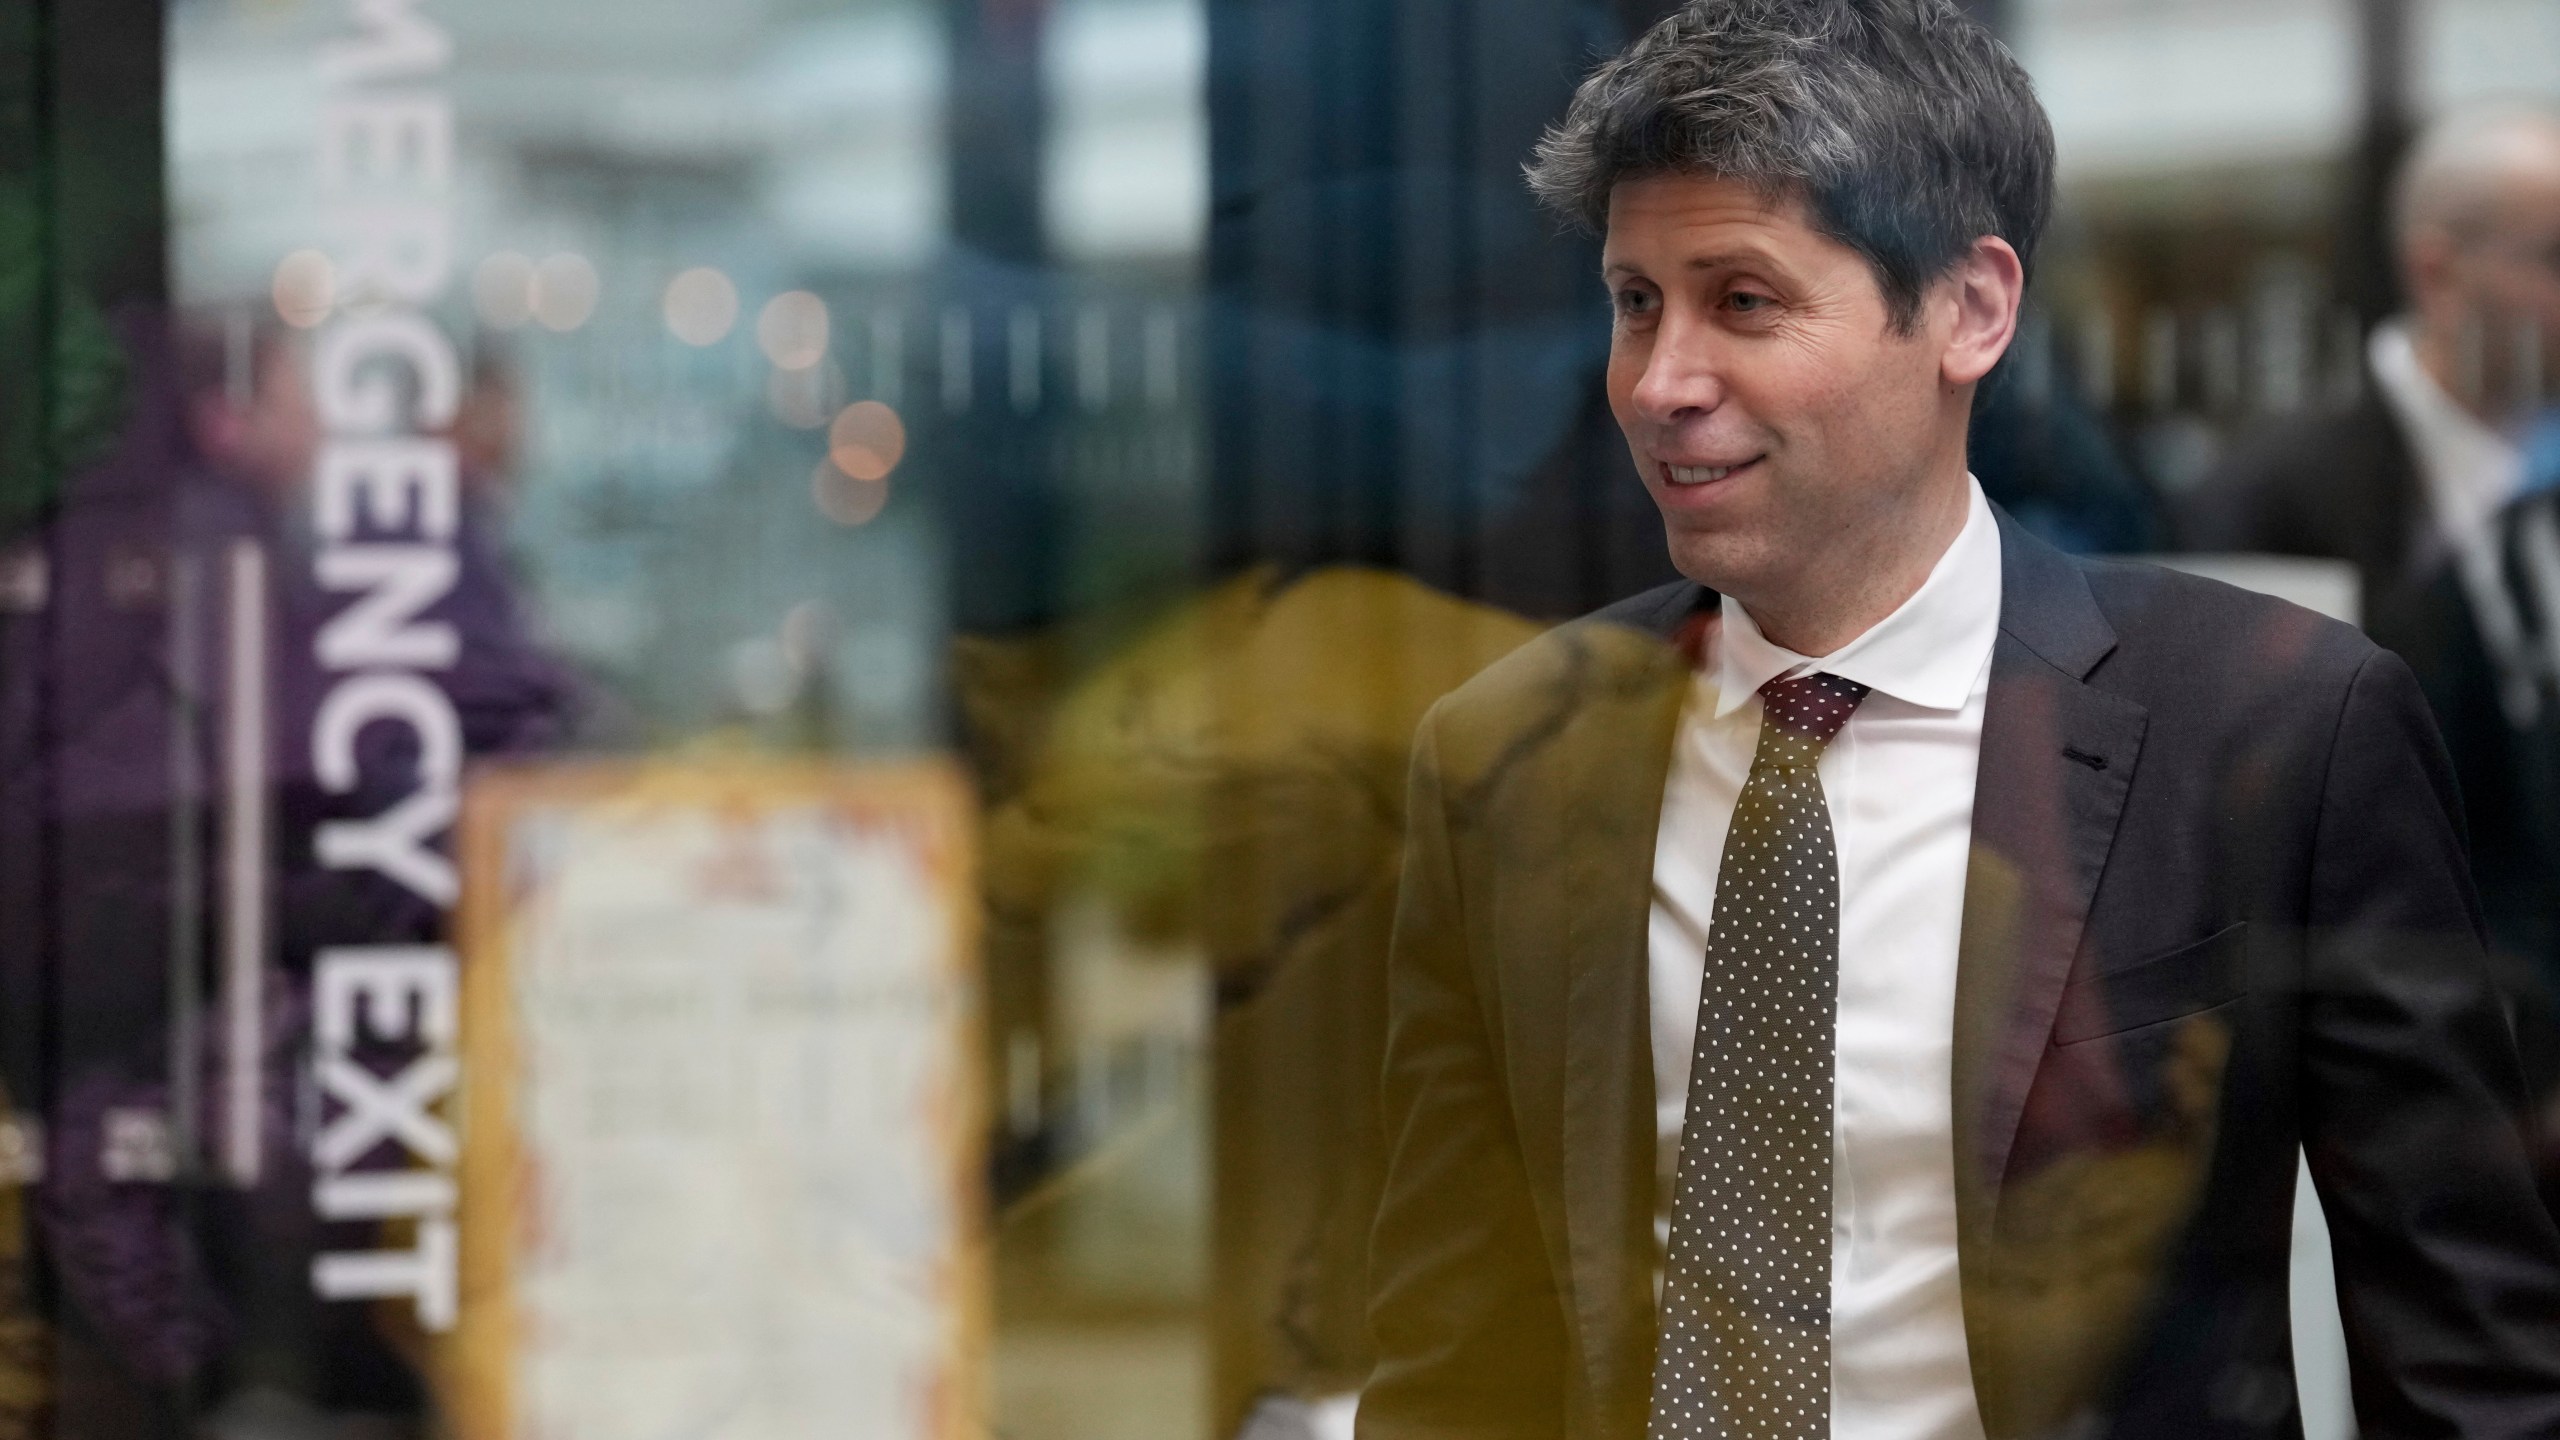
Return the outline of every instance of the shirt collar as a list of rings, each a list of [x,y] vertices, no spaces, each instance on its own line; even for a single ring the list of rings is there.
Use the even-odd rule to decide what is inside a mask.
[[[1717,691],[1714,716],[1721,720],[1750,700],[1770,679],[1817,670],[1854,681],[1921,708],[1954,712],[1964,707],[1997,639],[2001,598],[2001,545],[1997,524],[1978,481],[1968,475],[1968,518],[1919,589],[1884,619],[1827,657],[1808,658],[1769,641],[1740,603],[1722,595],[1712,665]]]
[[[2369,344],[2369,360],[2380,392],[2409,437],[2440,530],[2456,539],[2487,527],[2497,513],[2520,489],[2525,475],[2522,448],[2460,406],[2422,366],[2405,323],[2395,320],[2378,326]]]

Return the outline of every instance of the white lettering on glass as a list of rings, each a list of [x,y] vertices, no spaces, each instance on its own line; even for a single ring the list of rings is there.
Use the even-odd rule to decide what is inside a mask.
[[[432,613],[458,582],[459,477],[449,427],[461,401],[463,372],[455,343],[429,313],[450,285],[453,267],[454,109],[445,88],[453,44],[422,0],[341,0],[349,28],[320,49],[316,166],[324,224],[349,305],[321,330],[313,359],[313,391],[324,434],[312,475],[315,580],[324,592],[346,597],[314,638],[314,657],[329,682],[311,727],[311,765],[326,792],[369,800],[371,813],[323,821],[314,846],[322,867],[392,883],[443,911],[456,901],[456,873],[442,846],[457,812],[463,733],[451,696],[430,677],[460,661],[462,640],[453,623]],[[450,1330],[458,1304],[456,1133],[443,1111],[460,1082],[457,961],[444,947],[388,943],[323,949],[315,966],[313,1076],[324,1109],[312,1146],[314,1214],[325,1221],[370,1223],[365,1247],[321,1253],[311,1269],[315,1293],[329,1301],[408,1300],[426,1331]],[[396,733],[358,745],[376,726]]]

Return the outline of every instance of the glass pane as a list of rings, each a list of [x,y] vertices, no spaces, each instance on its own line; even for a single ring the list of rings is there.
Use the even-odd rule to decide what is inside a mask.
[[[18,0],[0,12],[0,1434],[614,1439],[688,1428],[732,1434],[1333,1440],[1375,1362],[1369,1245],[1393,1146],[1378,1109],[1416,727],[1440,698],[1554,625],[1680,577],[1607,394],[1613,328],[1597,242],[1537,207],[1520,170],[1592,66],[1672,11],[1666,0]],[[2530,595],[2502,631],[2424,525],[2411,470],[2387,525],[2313,494],[2276,524],[2241,525],[2250,474],[2349,416],[2387,424],[2378,377],[2402,355],[2508,448],[2515,496],[2560,481],[2558,240],[2523,227],[2484,251],[2507,307],[2430,323],[2393,177],[2434,123],[2485,102],[2560,102],[2560,10],[2534,0],[1971,0],[2033,76],[2059,145],[2059,200],[2007,359],[1975,398],[1966,463],[2019,527],[2071,551],[2151,555],[2353,620],[2411,660],[2446,735],[2497,969],[2539,1095],[2560,1092],[2560,897],[2526,692],[2553,666]],[[2342,1329],[2316,1204],[2294,1223],[2297,1394],[2314,1440],[2349,1434]]]

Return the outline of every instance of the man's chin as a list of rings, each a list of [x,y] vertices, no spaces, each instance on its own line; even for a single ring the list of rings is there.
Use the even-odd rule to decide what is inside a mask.
[[[1673,530],[1669,536],[1669,554],[1675,568],[1685,577],[1721,594],[1748,594],[1758,587],[1753,583],[1772,568],[1771,546],[1761,537],[1738,533]]]

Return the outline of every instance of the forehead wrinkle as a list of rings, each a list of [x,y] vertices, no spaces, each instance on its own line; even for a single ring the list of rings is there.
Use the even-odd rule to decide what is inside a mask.
[[[1788,270],[1783,259],[1757,248],[1689,258],[1680,262],[1677,268],[1690,272],[1708,272],[1747,267],[1761,267]],[[1603,279],[1640,276],[1644,273],[1641,267],[1624,260],[1616,260],[1604,264]]]

